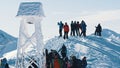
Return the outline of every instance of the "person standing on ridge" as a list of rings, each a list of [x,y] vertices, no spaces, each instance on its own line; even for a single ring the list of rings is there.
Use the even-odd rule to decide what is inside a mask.
[[[85,38],[86,36],[86,28],[87,26],[85,22],[84,21],[83,19],[81,22],[81,29],[82,31],[80,35],[81,37],[82,33]]]
[[[75,37],[77,34],[77,23],[78,22],[74,21],[74,25]]]
[[[59,37],[62,37],[62,30],[64,25],[61,20],[59,23],[58,21],[59,31]]]
[[[73,36],[75,36],[75,29],[73,21],[72,20],[70,25],[71,27],[71,31],[70,35]]]
[[[100,24],[97,25],[99,26],[97,26],[95,31],[95,35],[100,36],[101,36],[102,28]]]
[[[80,34],[80,26],[79,21],[77,21],[76,28],[77,32],[77,36],[81,35]]]
[[[64,39],[68,38],[67,39],[68,39],[69,26],[68,27],[67,22],[65,22],[64,29]]]

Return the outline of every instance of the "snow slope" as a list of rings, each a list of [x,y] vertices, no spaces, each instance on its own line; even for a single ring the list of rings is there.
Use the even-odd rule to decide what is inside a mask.
[[[16,49],[17,45],[17,38],[15,38],[5,32],[1,30],[0,31],[0,58],[3,57],[3,53],[4,54],[11,51]]]
[[[90,35],[84,38],[85,37],[76,37],[78,36],[72,37],[68,37],[70,38],[65,40],[62,38],[60,38],[56,36],[55,37],[50,39],[45,42],[45,47],[43,48],[47,48],[50,52],[51,49],[57,50],[57,51],[61,48],[63,44],[65,44],[67,48],[67,56],[70,57],[71,55],[75,55],[76,57],[81,59],[84,56],[88,57],[87,58],[88,64],[87,68],[120,68],[120,40],[120,34],[117,33],[108,29],[104,29],[102,33],[102,37],[94,36],[95,35]],[[4,53],[4,57],[7,57],[8,58],[8,62],[11,66],[11,68],[15,68],[16,52],[16,50],[15,50],[13,51],[12,51],[8,53]],[[13,56],[10,56],[11,55]]]
[[[51,39],[46,43],[45,48],[49,49],[50,52],[50,49],[54,49],[58,51],[62,46],[64,44],[66,45],[68,52],[67,56],[68,54],[68,56],[75,55],[76,57],[81,59],[84,56],[86,56],[88,61],[88,68],[120,68],[119,63],[120,65],[120,34],[118,34],[110,30],[106,29],[104,29],[102,34],[104,35],[102,37],[98,37],[93,35],[90,35],[84,38],[82,37],[69,37],[69,39],[67,40],[63,40],[65,39],[56,37],[52,39]]]

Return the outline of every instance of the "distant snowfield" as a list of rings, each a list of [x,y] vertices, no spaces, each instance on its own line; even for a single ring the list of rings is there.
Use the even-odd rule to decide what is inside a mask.
[[[84,38],[85,37],[76,37],[78,36],[72,37],[68,37],[70,38],[65,40],[62,38],[60,38],[56,36],[55,37],[50,39],[45,42],[45,47],[43,48],[47,48],[50,52],[51,49],[57,50],[57,51],[61,48],[64,43],[67,48],[67,56],[70,58],[71,55],[75,55],[77,58],[82,59],[84,55],[85,56],[87,57],[88,64],[88,68],[112,68],[117,67],[115,68],[120,68],[119,64],[120,62],[120,34],[117,34],[116,32],[106,29],[104,29],[102,35],[102,37],[94,36],[95,35],[90,35]],[[10,64],[11,68],[15,68],[16,52],[17,54],[16,50],[12,51],[4,54],[5,55],[2,55],[8,59],[8,63]]]

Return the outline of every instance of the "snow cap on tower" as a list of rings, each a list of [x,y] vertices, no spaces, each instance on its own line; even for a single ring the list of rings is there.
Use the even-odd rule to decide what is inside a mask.
[[[35,16],[44,17],[44,11],[43,13],[42,3],[38,2],[23,2],[22,4],[21,2],[17,15],[15,16]]]

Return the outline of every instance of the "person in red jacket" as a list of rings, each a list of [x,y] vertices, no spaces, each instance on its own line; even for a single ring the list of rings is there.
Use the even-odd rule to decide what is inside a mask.
[[[54,67],[52,68],[61,68],[61,66],[62,68],[60,59],[57,54],[55,54],[54,59],[54,63],[53,61],[54,65],[53,63]]]
[[[68,38],[67,39],[68,39],[69,26],[68,27],[67,22],[65,22],[64,29],[64,39]]]

